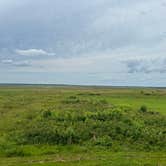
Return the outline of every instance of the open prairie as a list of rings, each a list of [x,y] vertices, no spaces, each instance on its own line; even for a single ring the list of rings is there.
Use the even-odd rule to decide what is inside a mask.
[[[27,166],[31,165],[36,166],[71,165],[94,165],[137,166],[147,165],[148,166],[166,166],[166,89],[162,88],[124,88],[98,87],[64,86],[16,86],[0,86],[0,166]]]

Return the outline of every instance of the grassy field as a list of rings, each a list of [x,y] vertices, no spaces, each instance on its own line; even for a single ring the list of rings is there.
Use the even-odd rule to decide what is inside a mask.
[[[140,166],[144,165],[149,166],[166,166],[166,89],[152,88],[115,88],[103,87],[55,86],[0,86],[0,166],[28,166],[30,165],[35,166],[72,165],[97,165],[134,166]]]

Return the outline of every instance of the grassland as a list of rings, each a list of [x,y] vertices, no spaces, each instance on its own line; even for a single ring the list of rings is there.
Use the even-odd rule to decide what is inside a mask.
[[[31,165],[35,166],[70,165],[100,165],[131,166],[136,165],[140,166],[144,165],[161,166],[166,166],[166,89],[154,88],[118,88],[100,87],[52,86],[0,86],[0,165],[5,166],[27,166]]]

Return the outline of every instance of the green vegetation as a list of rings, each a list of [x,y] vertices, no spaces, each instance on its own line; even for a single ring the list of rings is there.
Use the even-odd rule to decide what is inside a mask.
[[[0,88],[0,165],[31,165],[71,165],[161,165],[166,165],[166,89],[163,89],[115,88],[95,87],[54,87],[48,86],[41,87],[37,86],[7,87],[4,86]]]

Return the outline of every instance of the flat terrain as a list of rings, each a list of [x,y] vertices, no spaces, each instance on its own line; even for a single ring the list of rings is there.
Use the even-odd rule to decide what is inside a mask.
[[[136,165],[140,166],[144,165],[149,166],[166,166],[166,89],[162,88],[121,88],[99,87],[60,86],[0,86],[0,166],[30,166],[28,165],[36,166],[69,165],[100,165],[131,166]]]

